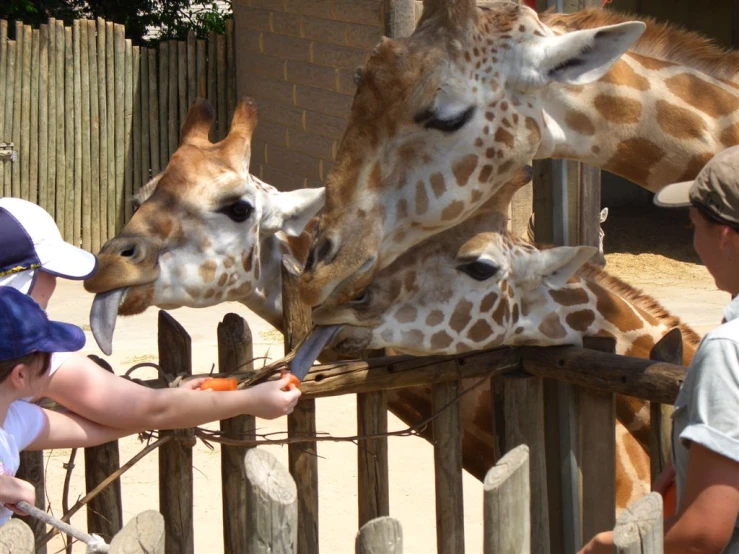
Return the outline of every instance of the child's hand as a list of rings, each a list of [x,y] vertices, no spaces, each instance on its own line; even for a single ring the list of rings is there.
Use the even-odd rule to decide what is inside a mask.
[[[180,386],[180,388],[191,390],[200,390],[201,384],[209,378],[205,377],[203,378],[197,378],[188,380],[183,382]]]
[[[247,391],[251,394],[249,405],[246,411],[254,416],[266,419],[272,419],[292,413],[292,412],[302,393],[299,388],[295,387],[288,389],[291,383],[292,376],[287,374],[279,380],[270,381],[251,387]]]
[[[14,506],[18,501],[25,501],[31,505],[35,505],[36,494],[34,486],[30,483],[24,480],[8,475],[0,475],[0,504],[2,504],[18,515],[24,516],[29,515]]]

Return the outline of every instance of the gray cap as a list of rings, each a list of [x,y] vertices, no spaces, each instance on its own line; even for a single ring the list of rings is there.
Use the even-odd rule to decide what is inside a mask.
[[[681,182],[669,185],[660,190],[654,197],[655,205],[663,207],[687,207],[693,205],[698,205],[706,210],[717,219],[732,225],[739,227],[739,145],[724,150],[712,158],[699,173],[694,181]]]

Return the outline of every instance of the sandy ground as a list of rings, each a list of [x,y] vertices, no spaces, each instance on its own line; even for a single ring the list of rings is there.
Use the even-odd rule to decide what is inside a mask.
[[[720,321],[722,308],[729,296],[716,290],[711,278],[692,253],[689,230],[680,214],[671,214],[666,229],[653,223],[665,214],[620,214],[613,210],[605,225],[608,268],[615,274],[656,297],[668,310],[681,317],[701,335]],[[391,515],[400,520],[403,526],[404,550],[407,554],[424,554],[436,551],[433,476],[433,453],[429,443],[414,437],[389,438]],[[356,448],[353,444],[322,442],[319,446],[320,550],[327,554],[353,553],[357,528],[356,487]],[[171,313],[192,336],[194,371],[207,372],[216,361],[216,326],[226,313],[235,312],[246,318],[254,335],[256,356],[268,355],[272,358],[282,356],[282,337],[267,324],[238,304],[226,304],[205,310],[180,309]],[[194,450],[195,504],[195,549],[197,553],[220,553],[222,547],[219,449],[211,450],[199,443]],[[156,310],[150,310],[140,317],[119,320],[114,343],[114,354],[108,359],[119,374],[136,362],[157,360]],[[122,477],[124,522],[142,510],[158,508],[157,453],[152,453]],[[339,437],[356,433],[354,396],[317,400],[317,429]],[[87,321],[91,299],[78,283],[61,282],[49,312],[52,317],[75,323],[88,329]],[[465,473],[464,484],[466,552],[482,552],[482,484]],[[47,486],[50,506],[57,515],[61,513],[61,496],[68,450],[47,453]],[[84,462],[79,455],[71,483],[70,504],[84,494]],[[122,464],[143,447],[135,437],[120,440]],[[271,452],[287,465],[287,448],[269,447]],[[284,429],[284,421],[259,423],[263,430]],[[80,528],[86,527],[85,514],[82,510],[72,520]],[[88,331],[89,339],[85,352],[101,355]],[[402,423],[390,414],[390,429],[403,429]],[[56,538],[48,552],[56,552],[63,548],[61,540]],[[74,552],[84,552],[80,546]]]

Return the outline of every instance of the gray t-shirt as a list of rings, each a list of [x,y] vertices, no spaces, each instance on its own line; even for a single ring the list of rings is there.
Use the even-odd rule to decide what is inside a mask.
[[[739,295],[724,309],[725,323],[705,335],[688,369],[676,401],[673,416],[672,455],[676,476],[678,508],[681,504],[687,471],[690,444],[695,442],[710,450],[739,463]],[[739,554],[739,521],[738,519],[733,536],[724,553]]]

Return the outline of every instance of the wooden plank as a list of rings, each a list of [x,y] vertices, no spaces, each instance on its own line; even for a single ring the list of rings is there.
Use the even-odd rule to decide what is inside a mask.
[[[484,479],[483,522],[483,550],[485,554],[532,552],[531,537],[532,533],[531,520],[531,503],[529,469],[529,449],[525,444],[521,444],[506,454],[489,470]]]
[[[247,503],[247,491],[243,484],[243,462],[248,449],[244,447],[223,445],[221,449],[221,461],[224,552],[247,552],[248,535],[253,528],[248,526]],[[228,313],[217,326],[218,348],[218,362],[219,372],[226,374],[236,371],[253,371],[253,342],[251,332],[246,321],[236,314]],[[255,438],[256,420],[254,416],[243,415],[220,421],[220,427],[224,437],[235,439]]]
[[[141,166],[140,177],[142,186],[148,182],[151,177],[151,164],[150,125],[149,80],[149,49],[142,47],[140,53],[140,85],[138,99],[140,110],[140,143],[142,164]]]
[[[6,85],[7,81],[8,51],[8,22],[4,19],[0,19],[0,142],[10,142],[9,138],[10,133],[6,134],[5,125],[5,103],[7,95]],[[0,194],[5,195],[4,190],[5,179],[4,168],[7,162],[0,163]]]
[[[187,99],[187,105],[188,109],[194,102],[198,95],[197,91],[198,87],[196,66],[197,68],[196,39],[193,29],[188,31],[186,46],[187,56],[187,84],[188,88]]]
[[[170,554],[194,554],[193,507],[193,492],[192,447],[196,442],[191,430],[175,430],[173,431],[160,431],[160,436],[177,435],[179,440],[170,441],[159,448],[159,492],[160,504],[159,511],[165,519],[165,553]],[[158,322],[159,363],[163,374],[173,378],[179,375],[192,373],[192,358],[191,339],[183,327],[166,312],[160,310]],[[185,442],[185,438],[190,438],[192,442]]]
[[[224,35],[217,35],[216,40],[217,54],[216,58],[217,98],[217,116],[218,140],[224,139],[228,132],[228,127],[226,79],[226,44]]]
[[[132,178],[133,180],[131,197],[127,199],[127,221],[130,220],[133,206],[132,197],[141,187],[146,181],[142,181],[142,141],[141,120],[142,114],[140,96],[141,54],[140,47],[134,46],[132,49],[132,63],[133,65],[131,73],[132,83],[132,104],[131,119],[132,117],[130,145],[133,150]]]
[[[125,216],[125,193],[124,189],[126,156],[125,139],[125,130],[126,124],[125,115],[126,48],[125,29],[124,25],[114,24],[114,33],[115,101],[115,205],[115,234],[119,232],[122,227]]]
[[[663,511],[662,506],[662,497],[655,491],[639,499],[620,514],[613,534],[614,552],[618,554],[661,554],[664,550]]]
[[[187,73],[188,69],[187,58],[187,43],[183,41],[177,41],[178,84],[178,106],[179,110],[178,121],[178,145],[179,143],[179,132],[186,119],[188,110],[190,105],[188,102],[188,90]]]
[[[234,32],[234,20],[231,18],[226,20],[226,33],[225,37],[226,45],[226,82],[227,118],[229,122],[235,109],[237,93],[236,88],[236,58]]]
[[[46,507],[45,482],[44,460],[43,451],[22,451],[20,454],[20,464],[15,477],[29,482],[34,485],[36,494],[35,507],[45,511]],[[36,544],[40,544],[46,533],[46,525],[42,522],[30,516],[18,518],[26,523],[33,530]],[[47,550],[46,545],[36,548],[36,554],[46,554]]]
[[[81,226],[81,247],[89,252],[92,248],[92,232],[93,192],[91,186],[91,140],[90,71],[88,25],[87,20],[79,20],[78,30],[80,37],[80,59],[79,63],[80,73],[80,95],[81,103],[76,105],[80,108],[82,157],[81,174],[82,182],[81,197],[82,203]]]
[[[101,216],[104,212],[101,194],[100,178],[101,148],[100,120],[98,76],[98,52],[96,30],[96,22],[88,19],[87,23],[88,55],[88,68],[90,115],[90,185],[91,197],[90,228],[90,251],[94,253],[98,252],[107,235],[101,228]]]
[[[47,192],[46,196],[47,210],[52,217],[56,217],[56,192],[57,146],[57,116],[56,101],[57,91],[56,68],[56,18],[48,18],[48,65],[47,104],[48,108],[47,117],[47,131],[48,135],[47,154]]]
[[[22,77],[21,96],[20,147],[19,151],[20,173],[20,198],[30,200],[30,181],[31,139],[31,108],[32,104],[31,93],[33,36],[33,31],[30,26],[24,25],[22,30],[23,34],[23,46],[21,71]]]
[[[73,160],[74,164],[73,195],[73,214],[72,243],[80,247],[82,236],[83,196],[83,135],[82,123],[83,119],[82,96],[81,51],[81,35],[80,31],[81,21],[75,20],[72,27],[73,49],[73,102],[74,124],[74,153]]]
[[[462,475],[463,468],[462,455],[462,438],[463,434],[460,411],[459,399],[460,381],[432,385],[432,397],[433,413],[438,414],[432,423],[434,451],[436,506],[436,526],[437,548],[438,553],[453,552],[464,553],[464,517]]]
[[[107,108],[107,176],[108,181],[107,204],[107,232],[109,237],[115,236],[117,232],[116,227],[117,199],[116,188],[117,184],[116,161],[116,98],[115,75],[115,27],[113,22],[105,22],[106,46],[105,54],[106,58],[106,86]]]
[[[15,197],[20,197],[21,160],[24,153],[21,152],[21,114],[22,110],[23,62],[24,41],[23,24],[17,21],[15,27],[16,44],[15,69],[14,73],[15,77],[12,102],[13,102],[12,115],[13,120],[12,127],[12,140],[14,144],[17,155],[16,161],[10,164],[11,174],[11,195]]]
[[[207,48],[207,59],[206,76],[207,98],[213,106],[216,114],[218,114],[217,95],[217,65],[216,61],[217,57],[217,36],[215,32],[210,32],[208,37]],[[216,142],[218,135],[217,124],[212,126],[209,134],[210,140]]]
[[[402,528],[400,522],[392,517],[384,516],[369,521],[360,528],[355,541],[355,554],[403,554]]]
[[[4,113],[4,127],[2,131],[3,140],[10,143],[13,139],[14,97],[16,66],[16,41],[7,41],[7,47],[5,69],[5,77],[3,81],[0,81],[0,87],[4,92],[4,101],[0,108]],[[12,167],[17,162],[5,162],[0,168],[0,172],[2,172],[3,186],[1,190],[4,196],[10,196],[12,193]],[[13,147],[17,150],[17,144]]]
[[[124,106],[124,139],[123,143],[124,155],[124,191],[121,198],[123,219],[119,224],[120,229],[130,220],[132,209],[131,199],[133,194],[133,159],[132,136],[133,106],[133,48],[131,39],[125,39]]]
[[[171,40],[169,43],[168,55],[169,53],[168,98],[168,119],[167,123],[168,149],[168,160],[176,150],[178,145],[179,130],[178,111],[178,74],[177,51],[177,41]]]
[[[206,60],[207,44],[205,40],[197,40],[196,45],[196,96],[202,98],[207,98],[208,91],[207,88],[207,65]]]
[[[159,108],[158,112],[159,118],[160,165],[162,169],[167,165],[169,158],[168,125],[169,101],[169,45],[167,41],[162,41],[159,45],[159,79],[158,83]]]
[[[56,80],[55,93],[56,115],[55,121],[56,127],[56,158],[55,207],[54,215],[57,224],[62,233],[65,233],[66,171],[65,122],[66,124],[65,105],[65,33],[63,20],[56,20],[55,25],[55,52],[56,56],[55,65]]]
[[[298,531],[297,552],[304,554],[319,554],[318,472],[317,461],[317,442],[301,442],[288,445],[288,466],[291,475],[296,476],[296,484],[298,492]],[[311,327],[310,309],[303,304],[298,295],[298,281],[300,273],[300,265],[289,256],[283,256],[281,270],[282,278],[283,310],[285,326],[285,352],[290,352],[307,333]],[[316,431],[315,414],[315,401],[301,398],[293,413],[287,417],[288,436],[299,437],[315,436]]]
[[[358,453],[358,526],[361,527],[367,523],[379,517],[389,515],[388,442],[386,436],[377,439],[357,440]],[[387,394],[384,390],[379,392],[357,395],[357,436],[379,435],[387,432]]]
[[[108,220],[108,192],[109,188],[108,159],[108,136],[109,132],[108,123],[108,108],[106,59],[107,55],[107,35],[105,21],[101,18],[97,18],[96,22],[97,54],[98,111],[99,133],[99,159],[98,168],[99,190],[99,207],[98,222],[101,245],[114,235],[109,235]]]
[[[148,51],[149,59],[148,69],[149,73],[149,100],[150,104],[149,117],[150,146],[151,171],[153,176],[159,173],[163,167],[161,163],[160,134],[160,127],[159,118],[161,113],[159,101],[157,64],[157,50],[152,48]]]
[[[39,54],[38,77],[38,163],[38,204],[47,211],[49,211],[48,186],[49,138],[49,24],[41,24],[39,31]]]
[[[65,71],[65,94],[64,98],[65,130],[65,172],[63,192],[64,230],[64,237],[66,241],[73,242],[74,216],[74,165],[75,149],[74,145],[75,113],[74,101],[73,32],[72,27],[64,27],[65,45],[64,49],[65,57],[64,67]]]
[[[39,186],[38,180],[39,174],[39,135],[38,131],[39,125],[39,78],[40,56],[40,31],[37,29],[31,29],[32,45],[31,50],[30,87],[30,114],[28,131],[30,142],[30,155],[28,158],[29,167],[28,188],[28,194],[27,199],[37,204],[39,200],[38,196]]]

